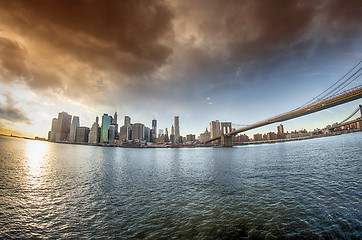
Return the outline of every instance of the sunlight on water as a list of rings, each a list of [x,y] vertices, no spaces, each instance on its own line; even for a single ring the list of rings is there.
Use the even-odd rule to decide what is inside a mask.
[[[296,142],[226,148],[164,149],[133,149],[84,146],[52,143],[0,137],[0,239],[23,239],[40,238],[63,239],[237,239],[362,239],[361,191],[362,181],[362,132],[341,136]]]
[[[39,141],[27,141],[26,146],[26,151],[25,156],[26,154],[25,163],[25,167],[27,171],[27,175],[31,178],[35,179],[41,177],[43,171],[45,166],[47,157],[47,153],[49,145],[48,143]]]
[[[47,174],[47,169],[48,151],[49,145],[47,142],[35,141],[26,141],[26,148],[24,162],[25,176],[26,174],[24,185],[26,189],[28,189],[26,196],[29,200],[29,202],[33,207],[28,209],[29,213],[33,215],[39,214],[39,206],[44,203],[45,197],[41,190],[45,188],[45,184],[44,175]]]

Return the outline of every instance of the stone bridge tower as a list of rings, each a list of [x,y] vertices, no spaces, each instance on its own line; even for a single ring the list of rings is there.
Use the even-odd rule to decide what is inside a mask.
[[[233,146],[233,142],[232,140],[233,136],[229,135],[225,135],[232,131],[231,122],[222,122],[221,125],[221,146],[224,147],[231,147]]]

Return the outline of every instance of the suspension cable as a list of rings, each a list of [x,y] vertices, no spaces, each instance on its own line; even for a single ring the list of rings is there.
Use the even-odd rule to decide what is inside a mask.
[[[347,76],[356,68],[362,63],[362,60],[361,60],[348,72],[336,82],[324,91],[317,96],[312,99],[301,106],[296,109],[298,109],[303,107],[309,104],[315,100],[316,98],[318,102],[321,99],[317,99],[324,94],[345,78]],[[358,72],[362,69],[360,67],[357,72]],[[349,80],[351,78],[349,77],[345,82]],[[324,98],[329,95],[327,93],[327,95],[322,98]],[[355,72],[354,76],[356,74]],[[333,89],[336,90],[336,89],[337,88]],[[331,92],[330,90],[329,94]]]

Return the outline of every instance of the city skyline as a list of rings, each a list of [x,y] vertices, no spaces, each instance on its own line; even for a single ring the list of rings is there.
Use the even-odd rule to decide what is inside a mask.
[[[171,128],[171,135],[168,135],[167,130],[165,135],[160,132],[157,137],[157,119],[152,119],[152,129],[141,123],[131,123],[131,119],[128,115],[124,117],[124,124],[119,129],[118,120],[118,115],[116,111],[113,118],[106,113],[103,114],[101,127],[99,124],[99,119],[97,115],[91,128],[84,126],[80,126],[78,116],[72,116],[65,112],[60,112],[57,118],[52,118],[52,124],[47,140],[51,142],[64,142],[80,144],[120,147],[163,147],[167,146],[182,147],[198,146],[209,143],[214,144],[220,144],[220,142],[210,140],[220,135],[226,134],[234,130],[229,122],[210,121],[210,133],[207,128],[197,138],[195,134],[188,134],[185,136],[179,136],[176,129],[179,129],[179,116],[174,116],[175,121]],[[339,124],[335,123],[331,123],[321,128],[317,128],[312,131],[308,131],[304,129],[285,132],[283,124],[277,126],[277,132],[272,131],[261,133],[258,132],[251,137],[245,134],[234,135],[229,141],[230,146],[244,144],[258,144],[267,142],[284,141],[292,141],[311,138],[330,136],[358,131],[361,131],[362,117],[362,105],[359,105],[352,113]],[[225,142],[221,137],[221,145],[229,144]],[[40,140],[46,140],[37,136],[35,139]]]
[[[174,116],[180,116],[180,135],[194,134],[198,136],[215,120],[226,121],[241,125],[251,124],[299,107],[332,85],[362,59],[362,37],[360,7],[360,1],[350,1],[348,5],[340,1],[291,2],[287,1],[228,1],[201,1],[111,2],[18,1],[0,1],[0,103],[0,133],[12,133],[30,137],[38,136],[46,137],[51,125],[51,119],[60,112],[65,111],[80,118],[80,126],[92,126],[95,116],[102,117],[103,113],[117,111],[120,116],[131,116],[133,122],[141,122],[151,126],[152,119],[157,119],[157,128],[171,131],[171,125],[175,123]],[[283,123],[285,131],[304,128],[310,130],[343,120],[362,100],[355,101]],[[276,129],[277,123],[245,134],[251,136],[257,132],[268,132]],[[360,78],[353,84],[361,84]]]

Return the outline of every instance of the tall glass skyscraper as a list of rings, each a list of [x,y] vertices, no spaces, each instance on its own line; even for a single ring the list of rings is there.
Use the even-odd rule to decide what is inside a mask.
[[[175,116],[174,118],[175,130],[175,143],[179,143],[180,134],[179,121],[179,116]]]
[[[102,118],[101,135],[101,143],[108,143],[109,141],[109,130],[111,122],[111,117],[107,114],[103,114]]]
[[[80,126],[79,117],[77,116],[73,116],[73,119],[71,123],[70,134],[69,141],[71,142],[75,142],[76,138],[76,131],[79,126]]]
[[[153,139],[156,139],[157,137],[157,121],[158,120],[154,119],[152,121],[152,127],[153,135]]]

